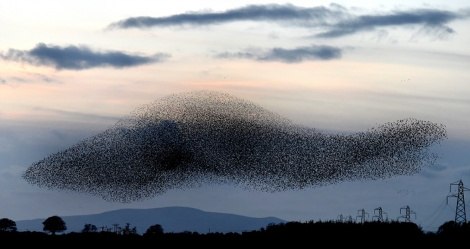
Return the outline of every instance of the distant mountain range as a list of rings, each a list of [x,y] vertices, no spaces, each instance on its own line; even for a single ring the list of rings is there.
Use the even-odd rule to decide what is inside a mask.
[[[85,224],[91,224],[96,226],[99,231],[114,231],[115,226],[123,228],[128,224],[131,229],[135,227],[138,234],[143,234],[152,225],[160,224],[165,233],[196,232],[202,234],[219,232],[220,233],[230,233],[228,232],[241,233],[244,231],[249,231],[258,230],[266,227],[269,223],[277,224],[286,222],[287,221],[274,217],[270,217],[258,218],[226,213],[208,212],[193,208],[173,206],[175,207],[169,207],[146,209],[121,209],[98,214],[69,216],[60,216],[66,224],[67,229],[64,233],[77,232],[81,232]],[[34,231],[43,232],[43,226],[42,222],[49,217],[36,219],[15,221],[19,232],[26,231]]]

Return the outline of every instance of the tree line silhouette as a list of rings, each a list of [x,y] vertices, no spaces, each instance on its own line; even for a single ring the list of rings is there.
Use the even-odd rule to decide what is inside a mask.
[[[28,244],[51,246],[60,245],[90,246],[94,243],[105,243],[110,246],[125,246],[148,245],[148,243],[170,243],[174,246],[183,245],[203,245],[207,247],[228,245],[235,246],[278,246],[282,245],[301,246],[329,243],[333,246],[359,244],[365,247],[386,244],[390,246],[418,245],[425,246],[446,246],[459,244],[470,235],[470,222],[448,221],[441,225],[436,232],[424,232],[420,226],[412,222],[386,221],[347,222],[339,221],[317,221],[299,222],[293,221],[275,224],[271,223],[257,230],[247,231],[240,233],[232,232],[228,233],[212,232],[204,234],[189,231],[179,232],[164,232],[164,228],[159,224],[152,225],[141,235],[137,233],[137,229],[128,223],[122,228],[115,225],[115,229],[100,229],[92,224],[85,224],[81,232],[66,232],[67,228],[66,224],[60,216],[51,216],[43,221],[43,232],[23,231],[18,231],[14,221],[7,218],[0,219],[0,241],[17,245]]]

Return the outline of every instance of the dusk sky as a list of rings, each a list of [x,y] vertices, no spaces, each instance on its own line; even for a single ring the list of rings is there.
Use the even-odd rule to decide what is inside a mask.
[[[0,1],[0,217],[16,220],[99,213],[122,208],[149,208],[175,206],[191,207],[214,212],[231,213],[254,217],[274,216],[288,221],[337,220],[340,216],[356,218],[363,208],[371,221],[379,206],[392,221],[405,214],[402,208],[409,206],[413,213],[411,220],[426,230],[434,231],[445,222],[454,219],[456,203],[454,183],[461,181],[470,187],[470,4],[465,0],[393,1],[175,1],[160,2],[144,0],[122,1],[51,1]],[[45,189],[28,183],[22,177],[23,172],[33,163],[105,130],[138,108],[166,96],[196,90],[217,91],[248,100],[293,122],[327,133],[347,134],[364,131],[382,124],[406,118],[414,118],[445,125],[448,138],[430,149],[439,156],[434,164],[424,165],[419,173],[408,176],[395,176],[387,179],[342,182],[320,187],[270,193],[246,190],[224,184],[183,190],[172,190],[147,200],[129,203],[110,202],[86,193]]]

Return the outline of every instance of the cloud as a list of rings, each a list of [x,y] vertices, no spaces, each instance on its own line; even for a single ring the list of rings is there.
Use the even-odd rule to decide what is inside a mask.
[[[353,34],[360,32],[371,31],[381,27],[398,26],[417,26],[423,29],[433,31],[431,32],[420,32],[423,34],[436,34],[440,38],[444,35],[456,32],[446,24],[450,22],[459,19],[469,18],[470,14],[470,10],[462,10],[455,12],[436,9],[415,9],[403,11],[397,10],[386,14],[380,13],[364,15],[356,15],[341,5],[335,4],[331,4],[327,7],[320,6],[308,8],[295,6],[291,4],[280,5],[278,4],[269,4],[267,5],[250,5],[221,12],[193,12],[162,17],[151,17],[147,16],[133,17],[118,21],[109,25],[108,29],[118,28],[122,29],[135,28],[165,27],[187,25],[196,26],[220,24],[239,21],[264,21],[310,28],[319,28],[320,32],[312,36],[324,38],[335,38]]]
[[[69,119],[78,119],[83,121],[86,120],[97,120],[106,122],[114,122],[118,120],[118,118],[114,116],[104,115],[99,115],[87,113],[71,111],[63,110],[59,109],[47,108],[37,106],[33,108],[35,112],[43,113],[47,115],[58,115],[63,117],[67,117]]]
[[[403,11],[397,11],[389,14],[369,15],[358,16],[345,21],[342,21],[332,25],[328,31],[317,34],[316,37],[331,38],[339,37],[363,31],[369,31],[374,30],[379,27],[396,26],[401,26],[420,25],[425,29],[436,30],[440,33],[441,32],[449,34],[454,33],[453,29],[445,25],[446,23],[462,17],[456,13],[445,11],[429,9],[419,9],[421,10]]]
[[[51,83],[61,83],[61,81],[56,79],[51,78],[45,75],[37,73],[26,73],[26,77],[16,77],[0,78],[0,85],[16,86],[19,84],[25,84],[42,82]]]
[[[45,75],[37,73],[29,73],[27,74],[35,78],[39,78],[42,81],[48,83],[52,83],[61,82],[57,80],[49,77]]]
[[[136,66],[163,61],[169,56],[168,54],[158,53],[152,56],[142,56],[129,54],[119,51],[94,51],[85,46],[75,46],[71,45],[66,47],[47,45],[43,43],[38,43],[35,48],[27,51],[23,50],[9,49],[7,53],[0,55],[1,59],[28,63],[31,64],[41,66],[51,66],[59,70],[63,69],[76,70],[80,70],[101,67],[109,67],[120,68]]]
[[[243,7],[216,13],[212,12],[194,12],[163,17],[150,17],[146,16],[129,18],[110,24],[107,28],[138,28],[163,27],[185,25],[207,25],[238,21],[272,21],[294,23],[306,25],[308,22],[310,25],[323,23],[328,17],[335,16],[341,16],[341,10],[330,9],[323,7],[305,8],[299,7],[289,4],[282,5],[274,4],[266,5],[250,5]]]
[[[309,47],[299,47],[292,49],[277,48],[273,48],[267,51],[261,52],[252,51],[248,50],[242,52],[232,53],[226,52],[216,55],[217,58],[238,58],[251,59],[259,61],[278,61],[286,63],[298,63],[307,60],[327,60],[336,59],[340,58],[342,53],[341,49],[335,47],[327,46],[323,46],[313,45]]]

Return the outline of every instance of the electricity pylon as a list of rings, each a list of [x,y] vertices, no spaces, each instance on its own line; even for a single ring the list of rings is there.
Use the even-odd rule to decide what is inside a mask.
[[[448,198],[451,197],[457,197],[456,204],[455,219],[453,220],[457,223],[461,223],[466,222],[465,199],[464,201],[464,191],[469,190],[463,186],[463,184],[462,180],[458,180],[460,181],[452,183],[450,185],[450,191],[452,191],[452,187],[453,185],[457,185],[458,186],[457,195],[455,194],[448,195],[446,200],[448,204]]]
[[[400,218],[404,218],[405,220],[405,222],[411,222],[410,217],[412,213],[415,215],[415,219],[416,217],[416,213],[412,211],[411,211],[409,206],[404,207],[400,208],[400,214],[403,212],[401,212],[404,208],[405,212],[405,215],[403,216],[399,216],[397,219],[398,222]]]
[[[374,214],[378,209],[378,215],[374,215],[372,218],[372,219],[377,218],[377,221],[382,222],[384,221],[383,216],[384,213],[387,217],[387,213],[383,212],[381,207],[377,207],[379,208],[374,209]],[[388,220],[388,217],[385,219]]]
[[[353,222],[352,217],[350,214],[348,217],[344,217],[341,213],[338,217],[338,221],[345,223],[351,223]]]
[[[367,217],[369,214],[364,211],[366,210],[362,209],[357,211],[359,212],[357,213],[361,213],[356,216],[356,220],[357,222],[357,218],[360,217],[361,223],[364,223],[366,219],[366,217],[365,217],[367,213]]]
[[[114,224],[113,225],[115,234],[116,233],[120,232],[119,231],[119,229],[118,225],[120,225],[116,223]]]
[[[343,222],[344,221],[343,216],[341,213],[338,218],[339,223],[340,222]]]

